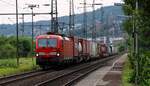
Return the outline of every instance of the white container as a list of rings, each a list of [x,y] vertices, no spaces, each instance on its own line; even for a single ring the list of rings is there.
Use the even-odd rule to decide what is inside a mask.
[[[92,42],[91,43],[91,48],[90,53],[91,57],[98,57],[98,48],[96,47],[98,47],[97,44],[98,43]]]

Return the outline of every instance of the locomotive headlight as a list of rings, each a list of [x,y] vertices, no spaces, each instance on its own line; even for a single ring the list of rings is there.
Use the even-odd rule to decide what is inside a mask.
[[[60,54],[58,53],[55,55],[60,56]]]
[[[38,57],[39,55],[37,52],[36,56]]]

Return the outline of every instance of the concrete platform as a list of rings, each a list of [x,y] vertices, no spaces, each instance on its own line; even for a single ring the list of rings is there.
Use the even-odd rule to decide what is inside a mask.
[[[97,70],[90,74],[82,80],[75,85],[76,86],[121,86],[121,80],[122,68],[125,61],[127,57],[127,54],[122,55],[120,58],[119,58],[112,61],[109,62],[111,63],[107,63],[110,65],[107,65]]]

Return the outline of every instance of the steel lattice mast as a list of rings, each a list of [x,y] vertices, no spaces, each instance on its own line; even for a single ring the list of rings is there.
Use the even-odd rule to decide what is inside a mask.
[[[84,0],[84,13],[83,22],[84,34],[84,38],[88,39],[87,38],[87,18],[86,7],[86,3],[87,5],[86,0]]]
[[[69,35],[72,36],[74,35],[74,0],[70,0],[69,5]]]
[[[57,4],[57,0],[51,0],[51,31],[55,33],[58,33],[58,17]]]
[[[95,19],[95,7],[94,3],[95,5],[95,0],[93,0],[92,9],[93,7],[93,21],[92,34],[92,39],[93,41],[96,40],[96,32]]]

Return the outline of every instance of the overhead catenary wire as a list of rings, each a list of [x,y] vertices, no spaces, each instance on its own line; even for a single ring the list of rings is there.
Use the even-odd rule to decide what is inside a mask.
[[[0,0],[2,2],[6,4],[10,4],[8,5],[15,7],[15,4],[13,4],[3,0]]]
[[[4,0],[0,0],[0,2],[2,2],[10,6],[15,8],[16,6],[16,5],[8,2]],[[18,9],[22,9],[22,8],[18,6]]]

